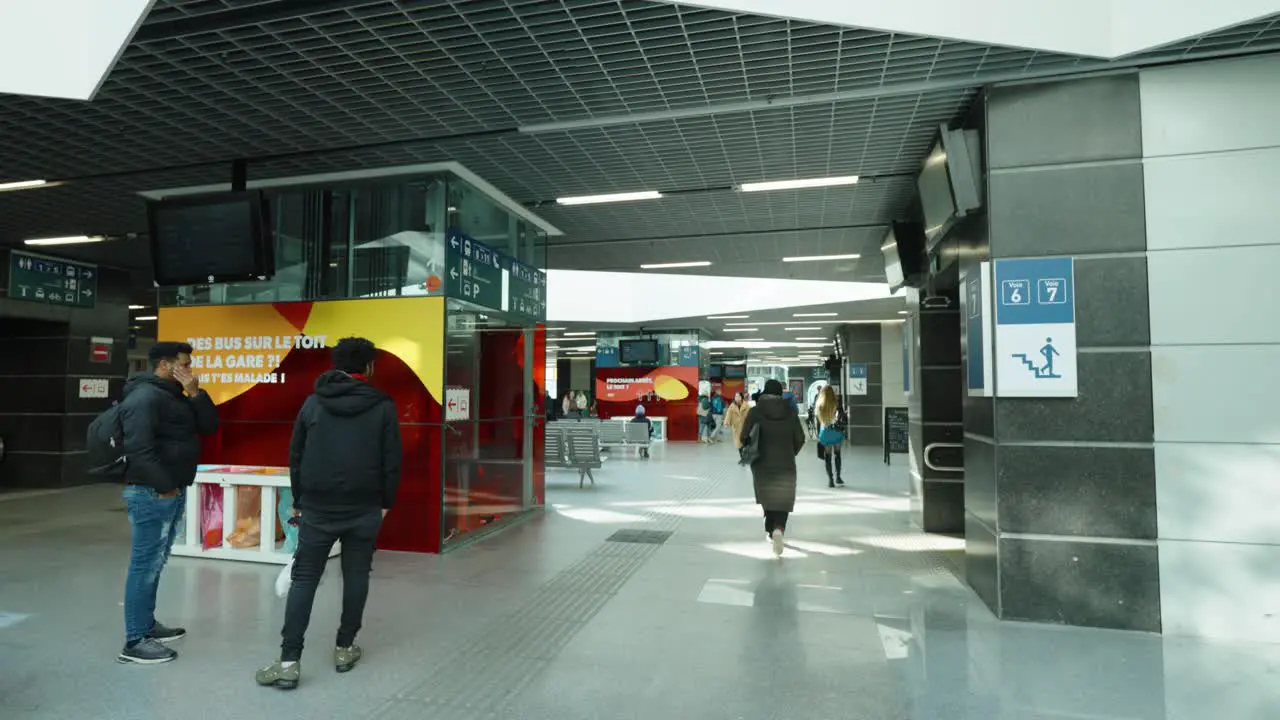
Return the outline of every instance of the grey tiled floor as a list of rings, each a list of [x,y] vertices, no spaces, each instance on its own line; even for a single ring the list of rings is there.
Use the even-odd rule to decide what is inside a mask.
[[[116,665],[128,528],[114,487],[92,487],[55,494],[0,497],[0,719],[47,718],[445,718],[599,719],[704,718],[720,720],[1146,718],[1247,720],[1280,716],[1280,646],[1225,644],[1125,633],[998,622],[953,575],[959,540],[920,535],[909,527],[902,460],[888,470],[875,454],[846,456],[849,490],[827,491],[816,459],[804,452],[800,508],[789,529],[790,546],[782,562],[770,560],[747,475],[734,464],[729,448],[672,445],[645,461],[622,457],[606,463],[595,488],[578,489],[575,474],[552,475],[545,514],[443,558],[380,553],[362,639],[367,658],[355,672],[340,677],[327,667],[327,646],[337,618],[340,586],[335,565],[318,598],[301,690],[288,694],[253,687],[252,670],[275,654],[283,604],[272,595],[274,568],[174,558],[161,591],[161,618],[191,628],[178,662],[150,669]],[[619,528],[673,532],[663,545],[605,542]]]

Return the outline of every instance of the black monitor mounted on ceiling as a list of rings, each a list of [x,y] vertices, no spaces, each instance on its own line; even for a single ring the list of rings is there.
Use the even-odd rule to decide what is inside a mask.
[[[267,201],[260,191],[234,191],[162,199],[148,202],[148,218],[155,285],[163,287],[267,280],[275,274],[274,245]]]
[[[927,281],[929,272],[926,238],[923,224],[918,222],[898,221],[892,223],[882,243],[881,249],[884,257],[886,278],[892,292],[902,287],[922,288]]]

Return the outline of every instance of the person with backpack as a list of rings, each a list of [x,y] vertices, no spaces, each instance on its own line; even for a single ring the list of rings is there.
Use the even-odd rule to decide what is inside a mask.
[[[818,439],[819,451],[823,458],[830,488],[843,487],[841,447],[845,439],[846,418],[843,408],[832,387],[828,385],[822,388],[816,403],[816,416],[819,426]]]
[[[185,628],[165,626],[154,619],[160,577],[183,519],[187,490],[194,482],[202,446],[201,436],[217,432],[219,412],[191,369],[193,346],[182,342],[156,342],[148,352],[151,370],[129,379],[124,387],[122,400],[93,422],[89,428],[88,450],[98,475],[119,477],[126,484],[123,493],[131,529],[131,556],[124,593],[125,644],[117,659],[121,663],[156,664],[174,660],[178,653],[164,644],[186,636]],[[110,463],[99,463],[104,456]]]
[[[724,428],[725,411],[725,404],[723,398],[719,392],[714,392],[710,399],[710,409],[713,426],[712,430],[713,436],[718,440]]]
[[[382,522],[395,503],[400,481],[402,446],[398,413],[394,400],[371,384],[377,349],[368,339],[352,337],[341,339],[333,349],[333,368],[317,378],[314,393],[306,399],[296,419],[290,449],[290,478],[295,518],[301,523],[286,605],[279,659],[256,672],[255,679],[260,686],[287,689],[296,688],[300,680],[300,659],[316,593],[333,545],[340,540],[343,583],[342,611],[332,660],[338,673],[350,671],[361,659],[362,649],[354,643],[362,622],[376,542]]]

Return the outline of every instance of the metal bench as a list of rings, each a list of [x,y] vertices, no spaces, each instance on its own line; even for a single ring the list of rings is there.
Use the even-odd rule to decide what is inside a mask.
[[[594,486],[595,482],[591,470],[602,468],[598,424],[584,424],[555,422],[547,425],[544,447],[544,467],[549,468],[570,468],[579,470],[580,488],[584,486],[586,479],[590,479]]]
[[[619,447],[627,445],[627,436],[626,432],[627,426],[622,423],[614,421],[604,422],[599,424],[599,441],[602,448],[606,449],[614,447]]]
[[[628,446],[635,447],[642,451],[648,449],[652,441],[650,425],[644,423],[632,422],[625,425],[625,441]],[[641,452],[643,456],[647,457],[647,453]]]

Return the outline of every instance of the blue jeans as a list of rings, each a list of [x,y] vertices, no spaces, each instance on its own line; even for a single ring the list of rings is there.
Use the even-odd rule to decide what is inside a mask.
[[[170,555],[170,550],[184,515],[186,490],[180,490],[174,497],[162,498],[152,488],[129,484],[123,492],[132,532],[132,547],[124,598],[124,611],[126,642],[133,642],[143,639],[152,629],[155,623],[154,612],[161,573]]]

